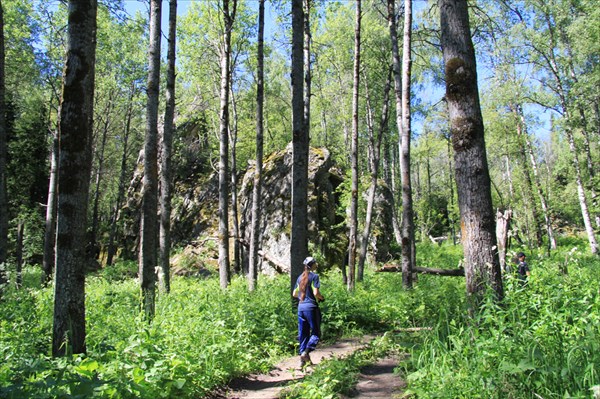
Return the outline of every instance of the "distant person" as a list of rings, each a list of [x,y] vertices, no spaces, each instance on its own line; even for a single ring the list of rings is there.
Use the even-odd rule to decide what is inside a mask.
[[[527,282],[529,275],[530,277],[530,271],[527,262],[525,261],[526,257],[526,256],[523,252],[519,252],[517,255],[518,262],[517,267],[518,278],[523,282]]]
[[[300,364],[302,368],[308,365],[312,364],[309,353],[314,350],[320,339],[320,333],[321,313],[317,302],[325,300],[320,291],[320,282],[318,274],[312,272],[317,268],[317,263],[314,258],[309,256],[303,261],[304,271],[298,278],[292,295],[299,300],[298,309],[298,338],[299,344]]]

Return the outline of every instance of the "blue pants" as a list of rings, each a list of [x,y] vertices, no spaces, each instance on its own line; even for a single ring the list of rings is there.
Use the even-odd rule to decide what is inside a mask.
[[[298,331],[299,353],[307,352],[308,353],[314,350],[320,338],[320,326],[321,318],[320,311],[317,307],[309,310],[298,311]]]

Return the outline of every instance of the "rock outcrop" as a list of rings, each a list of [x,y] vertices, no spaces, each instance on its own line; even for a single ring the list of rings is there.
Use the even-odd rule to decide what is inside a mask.
[[[184,248],[181,257],[191,270],[216,268],[218,255],[218,177],[216,173],[196,173],[176,181],[172,203],[171,227],[172,241],[175,247]],[[309,154],[308,175],[308,221],[309,251],[322,256],[322,266],[326,268],[341,267],[345,264],[348,245],[345,210],[341,205],[339,187],[345,178],[332,160],[329,151],[324,148],[311,148]],[[262,272],[268,274],[288,272],[290,256],[292,147],[288,145],[285,149],[273,153],[266,157],[263,163],[263,186],[261,199],[262,215],[260,235],[262,262],[260,267]],[[368,253],[380,262],[388,260],[392,236],[392,196],[387,186],[381,184],[378,188]],[[242,269],[247,270],[247,255],[250,238],[253,180],[255,169],[253,162],[240,176],[241,183],[238,192],[238,198]],[[129,200],[122,213],[126,226],[121,254],[135,254],[138,237],[141,172],[137,168],[128,195]],[[233,252],[234,231],[231,227],[230,248]]]
[[[325,258],[328,267],[343,265],[347,245],[343,211],[342,215],[338,215],[340,203],[338,194],[336,190],[343,180],[341,173],[332,162],[329,151],[324,148],[311,148],[309,153],[308,174],[308,227],[309,249],[320,252]],[[262,215],[260,234],[261,249],[270,263],[281,266],[284,272],[289,271],[291,222],[291,191],[292,153],[291,144],[285,149],[274,153],[265,159],[263,166],[263,185],[261,201]],[[240,206],[240,222],[242,238],[246,242],[250,242],[250,234],[254,168],[252,164],[245,173],[239,192]],[[263,262],[262,273],[272,273],[274,269]]]

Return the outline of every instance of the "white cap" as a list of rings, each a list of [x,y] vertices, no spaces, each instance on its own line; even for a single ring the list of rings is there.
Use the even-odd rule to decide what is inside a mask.
[[[312,257],[310,256],[304,259],[303,263],[305,266],[310,266],[315,263],[316,263],[316,260]]]

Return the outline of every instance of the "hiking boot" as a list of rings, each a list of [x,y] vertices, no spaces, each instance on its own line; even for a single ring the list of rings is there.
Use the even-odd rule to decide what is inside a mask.
[[[312,365],[312,361],[311,360],[308,352],[302,352],[300,356],[301,366],[301,368]]]

